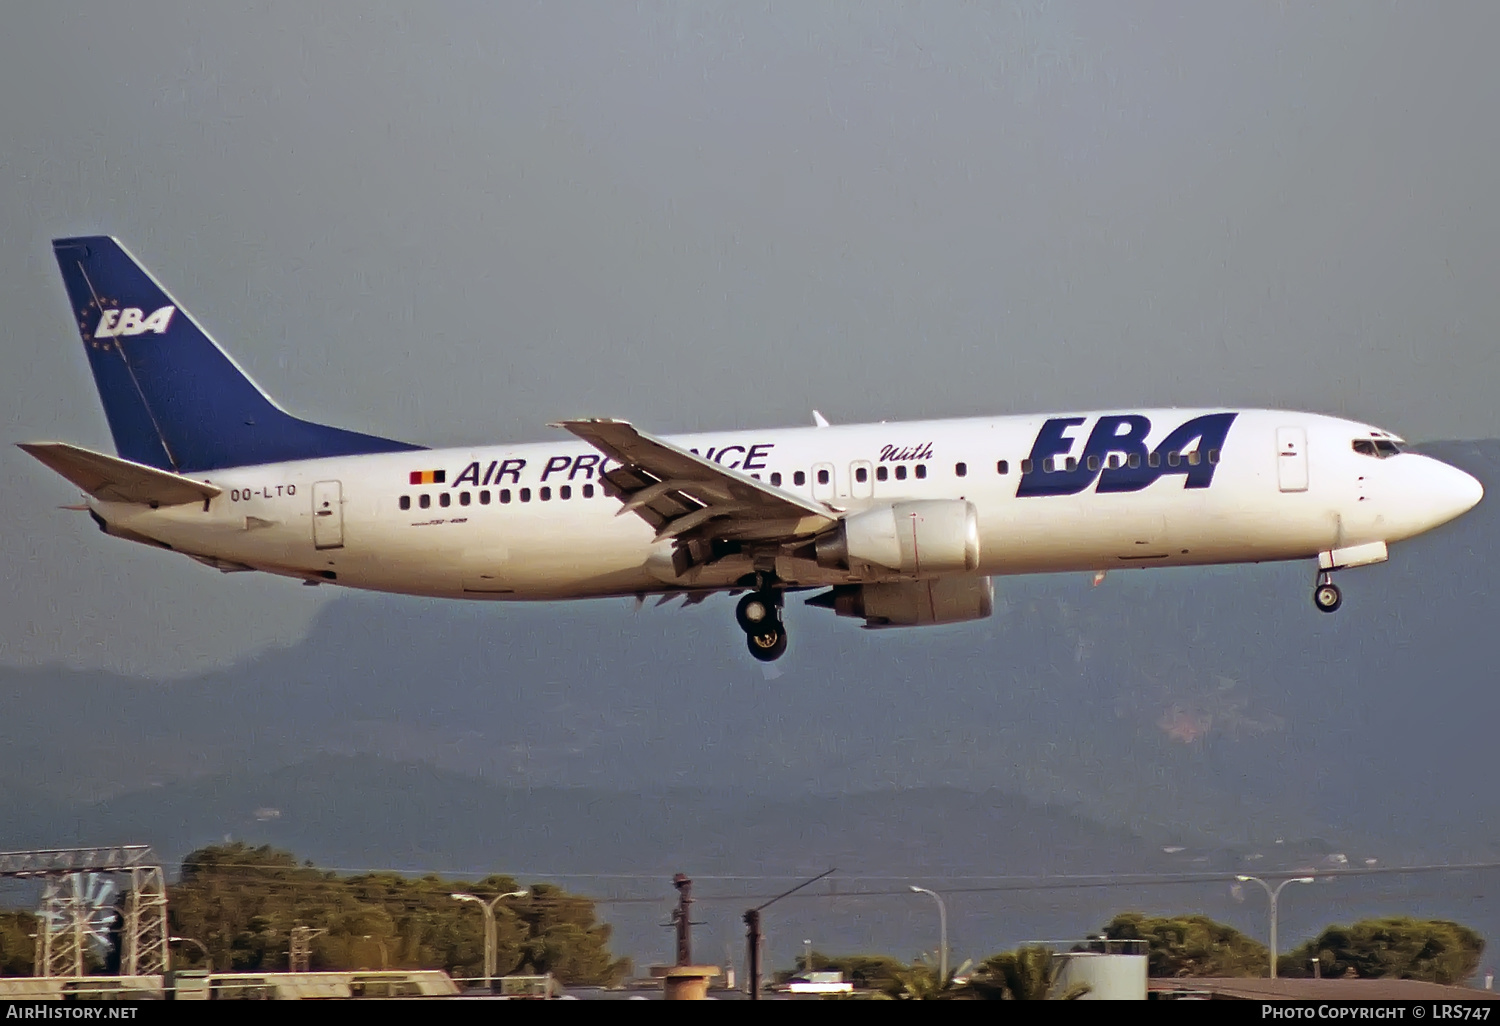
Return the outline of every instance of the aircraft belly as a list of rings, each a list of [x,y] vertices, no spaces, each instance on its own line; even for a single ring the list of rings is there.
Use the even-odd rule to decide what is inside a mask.
[[[1004,514],[983,520],[981,573],[1001,574],[1110,569],[1131,567],[1269,561],[1310,557],[1334,544],[1339,528],[1337,511],[1307,492],[1294,497],[1301,502],[1287,503],[1287,496],[1256,489],[1254,495],[1220,494],[1170,492],[1160,495],[1133,493],[1025,498],[1006,503]]]

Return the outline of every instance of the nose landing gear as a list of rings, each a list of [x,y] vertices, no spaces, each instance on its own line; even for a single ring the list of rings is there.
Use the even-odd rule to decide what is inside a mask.
[[[1329,613],[1336,611],[1340,607],[1342,600],[1341,590],[1332,582],[1331,573],[1325,571],[1320,573],[1313,594],[1313,600],[1316,607],[1322,612]]]
[[[747,647],[754,658],[763,662],[775,661],[785,654],[788,644],[786,629],[782,621],[784,594],[765,582],[758,589],[741,598],[736,608],[736,621],[747,636]]]

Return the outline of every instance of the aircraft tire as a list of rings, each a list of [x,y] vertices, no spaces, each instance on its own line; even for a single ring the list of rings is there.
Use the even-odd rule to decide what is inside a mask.
[[[776,596],[770,593],[757,591],[747,594],[740,599],[735,612],[737,623],[748,636],[766,631],[769,626],[781,624],[780,605]]]
[[[775,629],[757,633],[747,633],[747,647],[754,658],[762,662],[772,662],[784,655],[788,646],[788,634],[778,625]]]
[[[1335,611],[1341,606],[1342,598],[1340,589],[1332,583],[1319,584],[1315,589],[1313,596],[1315,605],[1321,612],[1330,613]]]

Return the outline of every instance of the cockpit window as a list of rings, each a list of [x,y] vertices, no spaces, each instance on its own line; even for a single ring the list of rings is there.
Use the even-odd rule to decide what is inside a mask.
[[[1351,446],[1355,452],[1360,454],[1383,459],[1396,455],[1405,451],[1405,446],[1400,443],[1386,439],[1354,439]]]

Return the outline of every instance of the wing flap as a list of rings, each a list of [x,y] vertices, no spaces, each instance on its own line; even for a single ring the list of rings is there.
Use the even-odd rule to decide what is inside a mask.
[[[93,497],[105,501],[161,506],[203,502],[221,494],[221,488],[172,473],[61,442],[20,443],[18,447]]]
[[[640,431],[628,422],[608,419],[566,420],[555,425],[571,432],[620,465],[602,475],[608,492],[622,501],[621,513],[635,513],[655,530],[658,538],[790,541],[811,536],[835,523],[837,513]]]

